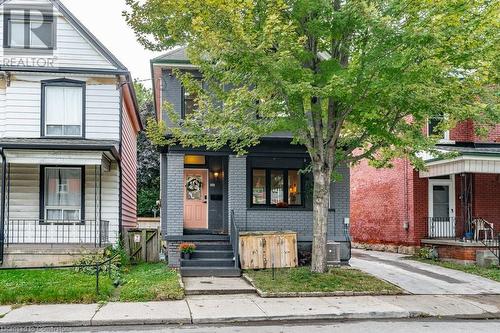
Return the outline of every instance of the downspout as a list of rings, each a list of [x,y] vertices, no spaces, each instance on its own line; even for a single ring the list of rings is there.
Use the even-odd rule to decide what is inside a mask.
[[[1,202],[0,209],[0,265],[2,265],[4,260],[4,250],[5,242],[4,238],[5,234],[4,235],[5,229],[5,210],[6,188],[6,180],[7,168],[6,157],[3,149],[0,149],[0,154],[2,161],[2,173],[0,201]]]

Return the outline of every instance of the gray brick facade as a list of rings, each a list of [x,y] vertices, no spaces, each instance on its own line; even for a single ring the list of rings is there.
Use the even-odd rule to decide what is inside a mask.
[[[164,233],[165,235],[172,236],[183,235],[183,227],[184,205],[183,197],[184,195],[184,183],[183,179],[184,171],[184,154],[174,154],[170,153],[162,156],[162,161],[166,158],[166,166],[162,169],[166,169],[166,177],[162,177],[162,188],[166,189],[162,196],[162,217]]]

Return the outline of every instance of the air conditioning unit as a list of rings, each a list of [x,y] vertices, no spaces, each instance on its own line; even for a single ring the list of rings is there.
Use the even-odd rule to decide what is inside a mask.
[[[340,243],[336,242],[328,242],[327,245],[327,265],[330,266],[339,266],[341,263],[340,256],[341,246],[340,248]]]

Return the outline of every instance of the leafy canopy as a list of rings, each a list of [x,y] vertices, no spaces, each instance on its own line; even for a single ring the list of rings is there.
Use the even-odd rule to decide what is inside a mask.
[[[430,150],[437,138],[428,138],[423,131],[428,119],[444,115],[441,130],[450,129],[460,120],[473,119],[480,129],[487,130],[489,125],[500,122],[498,106],[499,32],[499,1],[479,0],[154,0],[140,1],[128,0],[129,10],[124,14],[141,42],[150,49],[162,50],[186,44],[191,62],[199,67],[204,77],[204,90],[189,74],[177,73],[189,91],[197,92],[200,109],[182,121],[171,112],[171,120],[184,125],[168,129],[169,133],[184,145],[201,146],[216,149],[228,144],[239,153],[258,142],[261,137],[276,132],[292,132],[295,142],[306,146],[314,163],[331,172],[337,164],[369,158],[383,165],[395,157],[408,155],[418,167],[417,151]]]

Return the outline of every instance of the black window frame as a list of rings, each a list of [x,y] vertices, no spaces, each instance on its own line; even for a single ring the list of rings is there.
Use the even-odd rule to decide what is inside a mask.
[[[85,174],[85,165],[40,165],[40,173],[39,204],[39,217],[40,221],[39,224],[43,224],[46,223],[45,214],[45,185],[46,169],[49,168],[74,169],[81,169],[81,205],[80,212],[81,210],[80,219],[80,223],[85,225],[85,183],[86,179]],[[60,224],[64,224],[64,219]]]
[[[46,80],[41,82],[41,108],[40,135],[42,138],[61,139],[84,139],[86,136],[86,82],[77,80],[65,79],[57,79],[53,80]],[[61,136],[53,135],[46,135],[46,108],[45,104],[46,100],[46,87],[78,87],[82,88],[82,114],[81,135],[76,136],[59,135]]]
[[[39,51],[49,50],[55,50],[57,42],[56,22],[56,18],[52,15],[30,16],[30,14],[20,15],[13,15],[9,13],[4,15],[3,34],[3,47],[6,49],[19,49]],[[40,21],[44,23],[50,23],[52,27],[51,30],[52,35],[51,38],[51,42],[49,47],[32,47],[31,44],[22,46],[13,46],[10,44],[11,40],[11,21],[18,21],[29,24],[33,21]],[[24,32],[24,39],[30,41],[30,29]]]
[[[184,86],[185,85],[181,85],[181,119],[185,119],[186,117],[186,94],[186,90]],[[199,81],[199,83],[203,89],[203,78],[200,76],[196,76],[192,79]]]
[[[250,171],[250,207],[258,208],[259,207],[268,207],[275,208],[278,206],[275,204],[271,204],[271,173],[277,171],[281,171],[283,176],[283,201],[291,208],[301,208],[305,207],[305,186],[305,178],[298,168],[284,168],[252,167]],[[254,170],[261,170],[265,171],[266,186],[266,204],[255,204],[253,201],[253,192],[254,174]],[[291,171],[296,171],[300,178],[300,192],[301,204],[297,205],[289,204],[289,194],[288,173]]]

